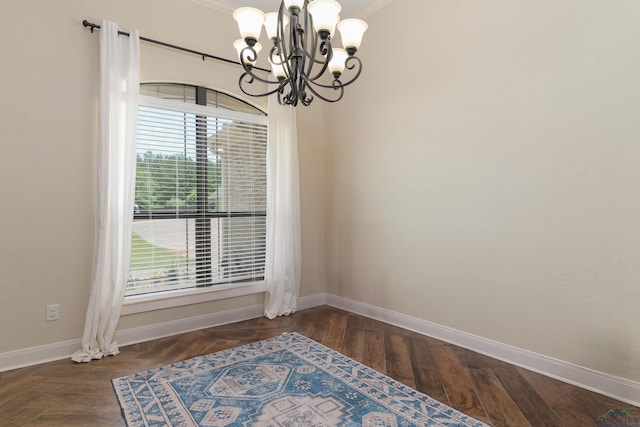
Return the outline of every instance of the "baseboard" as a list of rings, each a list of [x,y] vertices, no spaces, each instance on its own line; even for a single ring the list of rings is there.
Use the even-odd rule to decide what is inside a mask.
[[[326,303],[327,294],[323,293],[319,293],[321,294],[316,294],[304,297],[299,297],[298,302],[297,309],[298,311],[320,306],[325,305]]]
[[[243,321],[262,316],[264,311],[263,305],[257,305],[248,307],[220,312],[206,315],[123,330],[116,333],[116,339],[121,347],[137,343],[207,328]],[[43,363],[69,358],[81,345],[81,339],[75,339],[67,341],[2,353],[0,353],[0,372],[11,370]]]
[[[419,319],[389,310],[334,295],[326,294],[326,304],[338,308],[403,328],[472,350],[477,352],[539,373],[616,399],[635,406],[640,406],[640,383],[600,372],[567,362],[491,340],[441,325]]]
[[[184,319],[149,325],[118,331],[116,337],[120,347],[202,329],[248,320],[262,316],[264,311],[264,305],[253,306]],[[0,354],[0,372],[7,371],[33,365],[69,358],[81,345],[81,339],[72,340],[7,352]],[[325,293],[298,298],[298,310],[324,305],[326,301]]]
[[[120,346],[124,346],[180,334],[197,330],[239,322],[260,317],[264,315],[264,305],[261,304],[253,306],[195,317],[139,327],[121,331],[118,332],[116,337]],[[317,294],[299,298],[297,310],[302,310],[326,304],[326,294]]]
[[[330,294],[322,293],[303,297],[298,300],[298,311],[326,304],[448,342],[586,389],[605,395],[635,406],[640,406],[640,383],[593,370],[570,363],[477,336],[451,328],[364,303]],[[168,322],[123,330],[117,333],[117,341],[123,346],[207,328],[243,321],[262,316],[264,308],[262,304],[248,307]],[[8,352],[0,353],[0,372],[68,358],[80,347],[80,338],[56,343]]]
[[[0,372],[12,370],[43,363],[59,360],[66,358],[70,358],[73,353],[81,347],[81,339],[75,339],[66,341],[60,342],[13,351],[0,353]]]
[[[118,331],[116,336],[119,346],[124,346],[180,334],[213,327],[239,322],[260,317],[264,314],[264,305],[256,305],[247,307],[178,320],[155,324]]]

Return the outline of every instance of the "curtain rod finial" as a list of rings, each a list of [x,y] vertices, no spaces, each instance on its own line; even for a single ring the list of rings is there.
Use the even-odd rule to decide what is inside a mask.
[[[85,28],[88,27],[89,27],[91,33],[94,33],[94,29],[97,28],[99,28],[99,25],[91,23],[87,20],[86,19],[82,21],[82,23]]]

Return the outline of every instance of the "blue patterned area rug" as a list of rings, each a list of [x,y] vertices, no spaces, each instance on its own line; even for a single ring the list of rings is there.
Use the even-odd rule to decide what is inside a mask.
[[[398,382],[374,370],[297,333],[288,333],[280,336],[115,379],[113,385],[128,426],[204,426],[208,427],[239,426],[274,427],[281,426],[369,426],[374,427],[409,426],[464,426],[485,427],[485,424]]]

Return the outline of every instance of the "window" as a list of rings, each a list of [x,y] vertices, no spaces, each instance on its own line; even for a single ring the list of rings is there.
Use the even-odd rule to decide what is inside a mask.
[[[175,290],[262,281],[264,274],[266,226],[266,166],[267,120],[264,112],[234,97],[207,88],[177,84],[142,84],[138,114],[136,182],[131,262],[126,295],[130,296]]]

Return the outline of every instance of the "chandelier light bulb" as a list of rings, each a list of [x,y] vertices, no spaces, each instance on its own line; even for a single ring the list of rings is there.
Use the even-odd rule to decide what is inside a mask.
[[[278,24],[278,12],[270,12],[265,15],[265,20],[264,24],[267,35],[269,39],[273,39],[277,38]],[[289,19],[287,15],[283,15],[283,30],[285,30],[289,23]]]
[[[250,7],[237,8],[233,13],[233,17],[237,22],[241,36],[249,46],[253,46],[257,41],[260,38],[261,30],[265,20],[265,15],[261,10]]]
[[[341,10],[341,4],[334,0],[314,0],[308,4],[307,8],[312,17],[315,31],[325,40],[332,31],[333,31],[339,18],[338,17]]]
[[[365,22],[359,19],[346,19],[341,21],[336,25],[341,34],[343,46],[351,56],[355,53],[360,46],[364,32],[367,30],[368,26]]]

